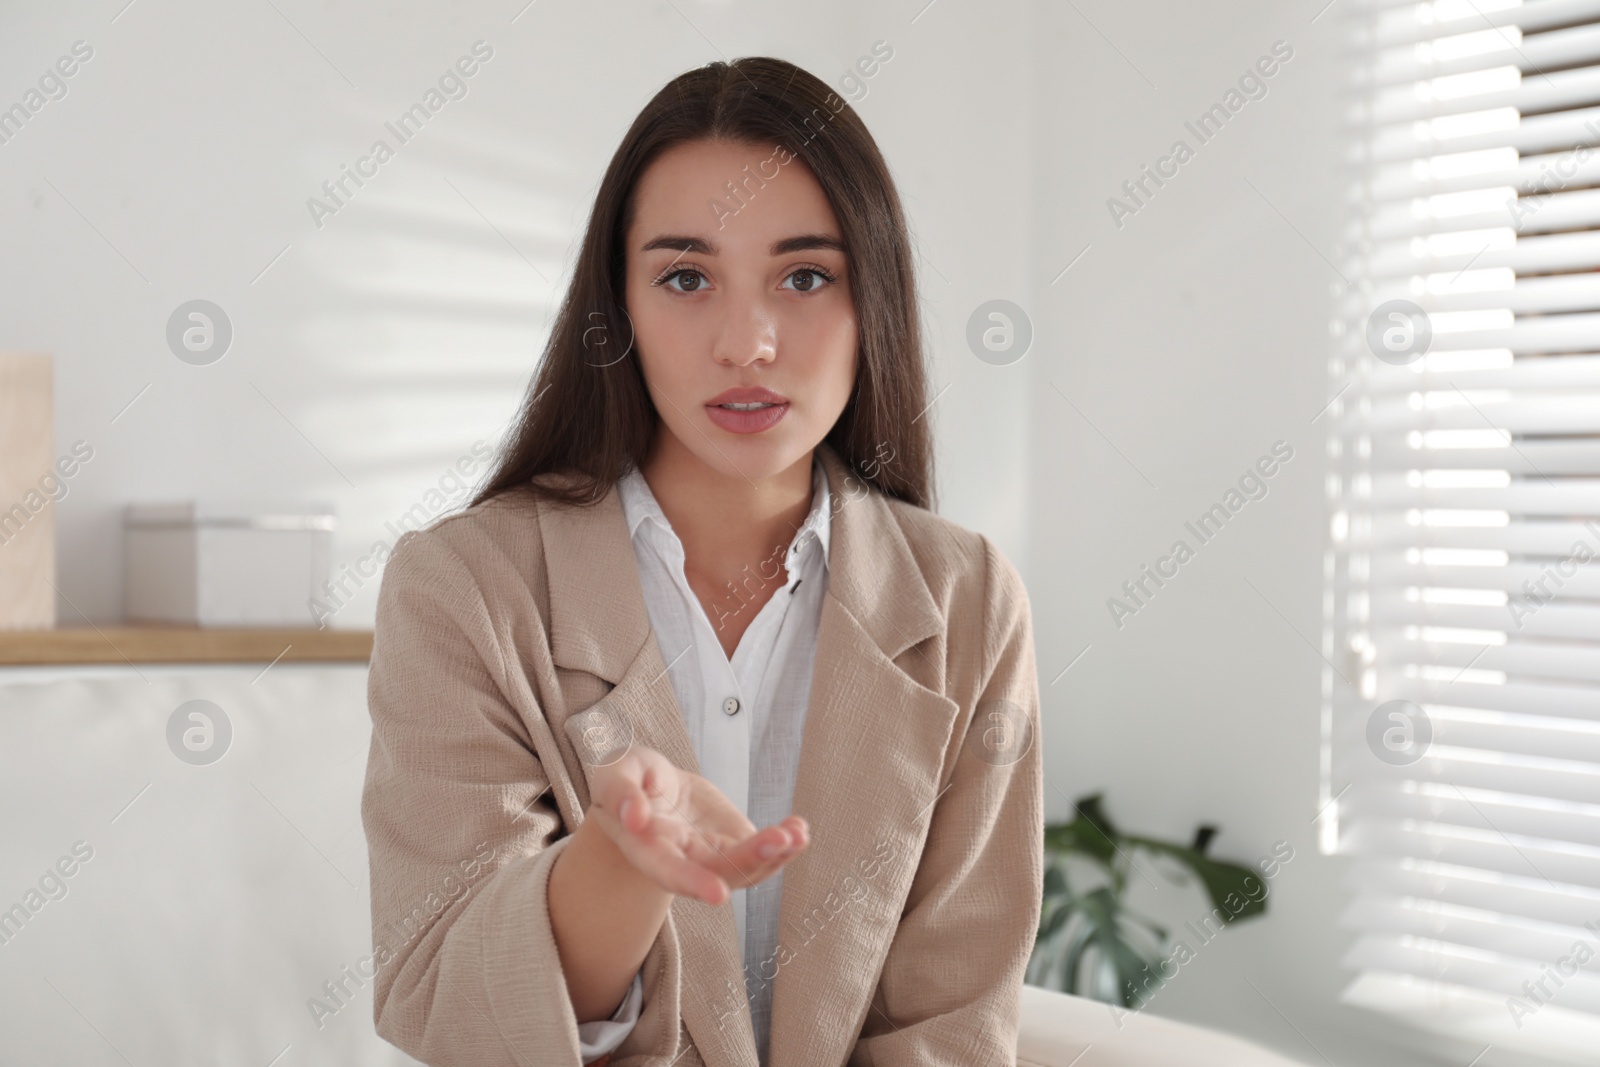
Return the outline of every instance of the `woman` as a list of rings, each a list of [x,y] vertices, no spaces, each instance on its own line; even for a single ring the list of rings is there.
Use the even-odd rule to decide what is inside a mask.
[[[514,435],[473,506],[397,541],[382,583],[368,693],[374,731],[362,808],[371,861],[377,1032],[428,1064],[875,1064],[1014,1064],[1019,991],[1040,911],[1043,825],[1036,679],[1028,598],[1016,571],[987,538],[933,515],[925,382],[909,244],[899,199],[880,153],[856,114],[815,77],[779,59],[749,58],[687,72],[662,89],[632,124],[603,178],[568,292]]]

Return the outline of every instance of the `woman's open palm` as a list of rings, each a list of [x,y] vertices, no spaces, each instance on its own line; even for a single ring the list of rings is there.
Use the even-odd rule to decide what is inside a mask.
[[[630,862],[666,890],[718,905],[726,901],[732,890],[761,883],[801,851],[809,841],[805,820],[796,814],[759,831],[717,787],[701,776],[677,767],[657,750],[636,746],[618,760],[597,769],[593,778],[593,801],[589,812]]]

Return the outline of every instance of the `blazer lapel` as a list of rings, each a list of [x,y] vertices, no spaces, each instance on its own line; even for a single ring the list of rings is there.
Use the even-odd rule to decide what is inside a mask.
[[[842,1063],[859,1032],[920,853],[958,705],[914,680],[893,662],[900,653],[944,629],[942,617],[885,498],[861,481],[830,446],[818,447],[833,497],[827,583],[792,809],[809,821],[812,843],[783,869],[778,952],[765,973],[749,981],[773,980],[770,1067]],[[681,768],[701,772],[649,619],[618,492],[614,486],[593,509],[571,509],[538,503],[549,577],[551,654],[556,666],[590,672],[614,685],[608,695],[584,710],[548,709],[557,742],[582,773],[582,801],[588,805],[591,765],[578,752],[636,743],[659,750]],[[681,1016],[708,1067],[751,1067],[757,1058],[732,909],[678,896],[671,905],[683,956]]]
[[[812,838],[806,850],[783,868],[777,952],[760,977],[774,980],[769,1067],[845,1063],[865,1021],[884,958],[898,926],[900,907],[916,871],[959,705],[913,679],[893,661],[917,643],[944,631],[944,620],[885,497],[869,489],[826,444],[821,451],[836,501],[829,551],[829,575],[792,808],[808,820]]]

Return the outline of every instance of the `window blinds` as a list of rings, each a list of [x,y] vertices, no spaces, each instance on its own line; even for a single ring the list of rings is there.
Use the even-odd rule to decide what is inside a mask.
[[[1317,825],[1323,850],[1348,855],[1346,926],[1357,935],[1343,963],[1356,973],[1342,998],[1484,1043],[1578,1056],[1600,1049],[1600,0],[1443,0],[1433,3],[1351,2],[1340,17],[1351,34],[1348,209],[1340,243],[1343,268],[1327,409],[1318,418],[1328,435],[1329,548],[1325,558],[1322,812]]]

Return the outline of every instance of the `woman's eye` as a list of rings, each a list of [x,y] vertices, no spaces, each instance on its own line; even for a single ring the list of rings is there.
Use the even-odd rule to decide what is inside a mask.
[[[800,268],[790,273],[786,278],[786,282],[792,279],[796,281],[793,290],[802,292],[810,292],[818,290],[833,279],[820,270],[812,268]]]
[[[698,291],[704,276],[696,270],[686,268],[677,270],[662,278],[658,284],[665,283],[676,292],[691,292]],[[683,287],[671,284],[675,280],[683,277],[686,281]]]

